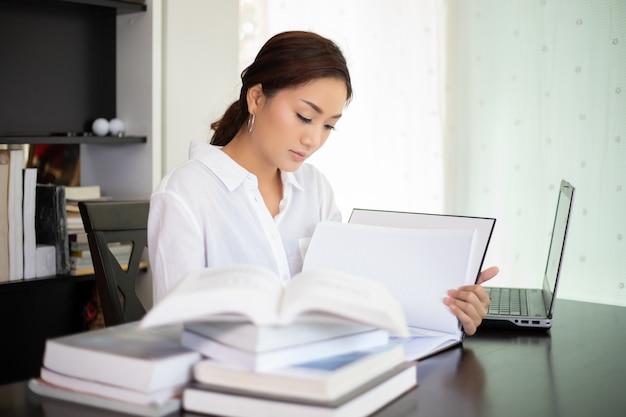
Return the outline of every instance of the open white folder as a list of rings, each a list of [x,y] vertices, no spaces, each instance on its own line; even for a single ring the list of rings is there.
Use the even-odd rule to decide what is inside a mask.
[[[318,225],[314,233],[305,256],[303,270],[321,268],[332,269],[372,279],[384,283],[389,290],[402,304],[412,336],[405,344],[406,359],[413,360],[423,358],[462,341],[463,333],[456,318],[442,302],[448,290],[475,282],[477,272],[475,260],[479,254],[482,260],[485,248],[477,243],[479,234],[476,229],[437,228],[429,229],[378,226],[349,223],[323,222]]]

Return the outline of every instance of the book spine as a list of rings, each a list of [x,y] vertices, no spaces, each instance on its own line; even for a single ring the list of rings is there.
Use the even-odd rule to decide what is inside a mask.
[[[23,166],[23,149],[14,149],[10,151],[10,166],[8,195],[9,207],[9,236],[10,242],[9,249],[10,263],[9,261],[10,280],[19,280],[23,279],[23,213],[22,205],[23,187],[23,176],[22,172]]]
[[[43,185],[39,184],[37,187],[36,197],[35,224],[37,244],[45,244],[54,245],[56,249],[56,274],[67,275],[70,271],[69,240],[68,234],[64,187],[59,185]]]

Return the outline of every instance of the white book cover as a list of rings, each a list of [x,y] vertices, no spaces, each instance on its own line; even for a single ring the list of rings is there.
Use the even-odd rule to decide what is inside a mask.
[[[281,395],[260,394],[240,389],[222,389],[212,386],[204,386],[200,384],[193,384],[183,390],[183,408],[188,411],[217,415],[245,417],[267,416],[278,417],[359,417],[368,416],[415,387],[417,383],[416,362],[406,362],[395,370],[393,374],[374,378],[347,394],[333,401],[325,401],[307,400]]]
[[[474,282],[476,277],[472,265],[472,253],[477,234],[476,229],[421,229],[375,226],[349,223],[323,222],[317,226],[306,253],[303,270],[325,268],[361,276],[384,284],[389,291],[402,305],[411,334],[405,345],[407,359],[412,360],[421,358],[458,343],[463,339],[463,333],[457,319],[443,302],[448,290]]]
[[[181,340],[183,346],[201,353],[205,356],[254,371],[264,371],[284,367],[291,365],[329,357],[364,349],[386,345],[389,340],[388,332],[380,329],[375,329],[367,331],[285,348],[261,352],[253,352],[235,348],[189,331],[184,331]]]
[[[9,281],[9,236],[8,219],[8,195],[9,173],[9,158],[8,153],[0,151],[0,282],[5,282]]]
[[[40,370],[40,379],[50,384],[69,390],[81,393],[99,396],[128,403],[147,406],[161,404],[169,400],[179,397],[185,384],[181,384],[149,392],[142,392],[101,383],[69,376],[43,368]]]
[[[373,327],[349,321],[343,321],[336,318],[326,318],[319,316],[309,320],[301,319],[288,326],[272,325],[257,325],[252,323],[220,321],[192,321],[184,323],[184,328],[199,335],[211,338],[224,344],[240,349],[253,352],[263,352],[310,343],[346,335],[359,333],[374,329]]]
[[[254,372],[240,366],[232,365],[212,359],[206,359],[199,362],[194,366],[194,379],[200,383],[250,391],[260,393],[280,395],[296,398],[324,401],[332,401],[348,393],[359,386],[389,371],[405,361],[403,344],[395,342],[390,342],[385,345],[365,350],[359,350],[340,355],[261,372]]]
[[[10,274],[10,280],[20,280],[24,278],[23,251],[23,213],[22,208],[23,186],[23,176],[22,171],[24,163],[24,156],[23,149],[10,149],[10,164],[8,197],[9,205],[8,209],[9,223],[9,252],[10,260],[9,264]]]
[[[178,397],[159,403],[144,405],[126,402],[98,395],[75,391],[50,384],[40,379],[31,379],[28,383],[29,390],[43,397],[40,402],[45,416],[64,417],[80,415],[82,417],[103,416],[102,409],[109,410],[120,413],[150,417],[159,417],[178,412],[181,408],[181,401]],[[77,408],[75,404],[80,404],[88,407]],[[45,397],[54,399],[48,402]],[[104,415],[117,415],[109,412]]]
[[[185,383],[191,381],[193,365],[202,358],[199,354],[180,345],[182,326],[172,326],[155,329],[139,329],[136,322],[46,340],[43,366],[55,372],[73,377],[143,392],[149,392]]]
[[[37,175],[37,168],[25,168],[23,172],[23,239],[24,279],[36,278],[37,274],[37,264],[35,220],[36,191]]]

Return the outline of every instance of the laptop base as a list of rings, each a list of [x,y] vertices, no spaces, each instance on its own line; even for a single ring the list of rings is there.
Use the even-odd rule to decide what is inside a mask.
[[[550,330],[552,323],[552,319],[531,319],[527,318],[515,319],[501,318],[493,316],[487,316],[485,320],[482,321],[480,328],[496,329],[505,329],[526,330],[535,332],[537,331],[544,332]]]

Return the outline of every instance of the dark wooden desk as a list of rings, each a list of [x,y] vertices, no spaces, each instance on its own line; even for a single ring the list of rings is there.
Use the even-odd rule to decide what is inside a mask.
[[[508,331],[480,331],[478,335],[466,339],[463,347],[452,349],[420,362],[418,368],[419,386],[377,413],[377,417],[422,416],[494,416],[519,417],[600,416],[626,416],[626,308],[559,300],[553,329],[547,333],[515,333]],[[29,392],[24,382],[0,386],[0,415],[21,417],[120,416],[116,413],[65,403],[59,408],[59,402],[41,398]],[[185,417],[192,414],[180,413]]]
[[[83,308],[86,302],[92,295],[95,277],[90,276],[59,276],[0,283],[0,326],[2,333],[0,344],[0,384],[6,384],[30,378],[38,375],[42,362],[46,339],[84,331],[83,316]]]

